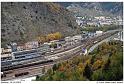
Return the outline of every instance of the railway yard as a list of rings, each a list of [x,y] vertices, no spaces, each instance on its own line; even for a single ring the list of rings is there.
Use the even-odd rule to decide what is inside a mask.
[[[41,75],[43,75],[42,70],[44,67],[46,71],[50,68],[55,64],[60,62],[63,61],[67,60],[82,53],[82,48],[86,48],[87,50],[87,48],[92,46],[97,43],[115,34],[119,32],[117,31],[113,31],[111,32],[107,32],[102,34],[102,35],[90,38],[85,39],[80,41],[76,44],[71,46],[67,46],[66,48],[63,48],[56,50],[55,49],[53,53],[46,54],[41,56],[41,55],[38,56],[33,58],[25,59],[10,61],[8,66],[4,65],[4,61],[3,64],[1,67],[2,75],[1,80],[4,81],[8,80],[24,78],[32,76]]]

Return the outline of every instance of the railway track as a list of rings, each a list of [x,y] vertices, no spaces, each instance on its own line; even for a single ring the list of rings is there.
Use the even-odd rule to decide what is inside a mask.
[[[52,57],[56,56],[59,58],[57,59],[56,59],[53,61],[47,63],[47,62],[43,64],[42,62],[37,63],[39,62],[36,63],[34,62],[35,63],[31,63],[28,65],[23,66],[21,67],[17,67],[12,69],[8,69],[4,72],[11,70],[13,73],[14,76],[15,72],[13,71],[18,71],[22,72],[20,71],[21,69],[23,73],[23,69],[24,71],[26,68],[27,71],[32,69],[32,70],[37,68],[38,70],[38,66],[40,68],[44,66],[44,65],[51,66],[55,64],[56,63],[58,63],[58,61],[63,60],[67,60],[74,56],[79,54],[81,51],[82,47],[86,47],[90,45],[93,45],[93,43],[96,39],[97,38],[97,41],[101,41],[101,40],[106,38],[112,35],[113,34],[115,33],[110,33],[112,34],[105,34],[104,36],[104,34],[101,36],[97,37],[90,39],[88,39],[82,43],[82,45],[78,46],[75,48],[65,51],[58,53],[54,55],[50,55],[49,57],[50,57],[54,56]],[[2,80],[6,80],[8,78],[2,78]],[[87,44],[84,45],[83,43],[85,42]]]

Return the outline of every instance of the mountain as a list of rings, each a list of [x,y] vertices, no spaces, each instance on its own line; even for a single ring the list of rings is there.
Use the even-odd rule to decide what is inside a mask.
[[[58,3],[63,6],[69,10],[73,12],[77,15],[81,15],[94,16],[102,16],[100,15],[107,16],[122,16],[123,14],[123,3],[121,2],[72,2],[68,3]]]
[[[20,3],[14,2],[2,2],[1,5],[1,36],[2,46],[11,41],[19,42],[20,41],[24,42],[28,41],[33,40],[38,36],[41,35],[45,35],[51,33],[57,32],[61,32],[63,35],[64,36],[72,35],[77,33],[78,26],[75,19],[70,11],[69,11],[60,5],[56,3],[52,3],[32,2],[18,2]]]
[[[123,3],[121,2],[112,2],[114,3],[110,2],[112,3],[108,2],[104,3],[106,2],[102,3],[101,4],[103,8],[103,10],[109,11],[109,12],[118,16],[121,15],[119,16],[123,16]]]

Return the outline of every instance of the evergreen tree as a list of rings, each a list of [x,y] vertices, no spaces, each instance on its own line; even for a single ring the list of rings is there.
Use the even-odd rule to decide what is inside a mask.
[[[59,68],[58,67],[57,64],[54,64],[52,68],[54,72],[55,71]]]
[[[108,58],[108,59],[104,66],[103,65],[103,70],[105,70],[105,71],[109,68],[110,62],[110,58]]]
[[[83,75],[87,77],[89,80],[93,72],[92,71],[91,67],[87,64],[86,64]]]

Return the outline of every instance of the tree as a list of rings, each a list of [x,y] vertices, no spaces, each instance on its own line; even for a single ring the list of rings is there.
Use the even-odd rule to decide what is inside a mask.
[[[84,67],[83,63],[79,63],[77,67],[77,71],[81,74],[83,74],[84,68]]]
[[[45,35],[41,35],[36,38],[40,44],[41,43],[48,42],[53,40],[57,40],[62,38],[62,34],[59,32],[55,32],[57,33],[52,33]]]
[[[40,81],[40,78],[37,74],[36,79],[36,81]]]
[[[89,80],[92,74],[92,70],[88,64],[86,64],[83,74],[85,76],[86,76]]]
[[[54,34],[48,34],[46,37],[48,42],[49,41],[55,40],[55,38]]]
[[[50,68],[47,72],[48,75],[52,75],[53,74],[53,70],[51,69]]]
[[[59,67],[58,70],[60,71],[64,71],[65,69],[63,65]]]
[[[42,72],[44,75],[45,71],[45,67],[42,68]]]
[[[46,37],[44,35],[40,35],[42,36],[37,37],[37,39],[39,43],[43,43],[46,42]]]
[[[92,66],[93,70],[99,69],[102,65],[104,63],[100,60],[97,60]]]
[[[66,79],[65,74],[64,72],[61,72],[60,75],[61,80],[65,80]]]
[[[53,78],[53,80],[59,80],[57,73],[52,76]]]
[[[110,58],[108,58],[107,62],[105,64],[104,63],[103,70],[107,70],[109,68],[110,62]]]
[[[91,77],[91,80],[96,81],[103,81],[104,79],[103,80],[102,70],[100,69],[98,70],[97,70],[94,72],[93,73]]]
[[[95,55],[93,55],[91,59],[91,64],[93,64],[95,60]]]
[[[54,72],[55,71],[58,69],[58,65],[56,64],[54,64],[52,68]]]
[[[62,38],[62,34],[60,32],[56,32],[55,34],[54,32],[55,39],[61,39]]]
[[[52,42],[50,46],[52,48],[57,48],[57,44],[53,42]]]
[[[86,56],[77,56],[72,58],[71,60],[67,61],[62,61],[57,64],[53,65],[52,69],[48,70],[46,74],[45,75],[41,77],[37,77],[37,80],[77,80],[89,80],[102,81],[106,80],[107,81],[116,80],[118,81],[123,79],[123,50],[121,46],[122,46],[121,44],[113,45],[108,45],[108,42],[107,44],[101,45],[99,45],[103,48],[98,52],[100,53],[96,53]],[[107,54],[101,55],[102,50],[108,49],[109,50]],[[113,49],[117,52],[113,52],[113,53],[110,57],[108,53]]]

